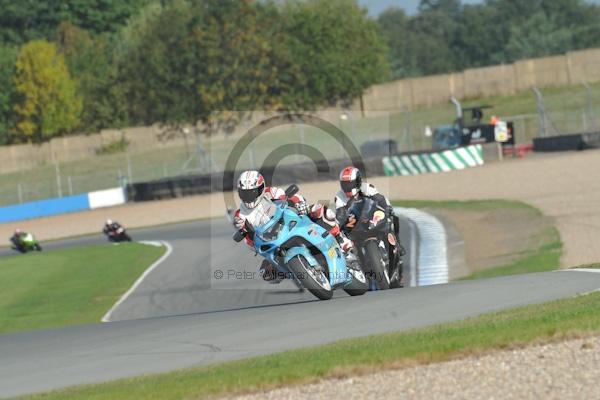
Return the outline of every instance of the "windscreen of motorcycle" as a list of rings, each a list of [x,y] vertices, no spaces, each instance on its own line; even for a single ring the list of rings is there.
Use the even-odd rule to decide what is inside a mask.
[[[264,225],[270,221],[275,214],[277,209],[277,205],[271,201],[265,198],[263,198],[257,206],[252,210],[250,214],[246,217],[252,226],[256,228]]]

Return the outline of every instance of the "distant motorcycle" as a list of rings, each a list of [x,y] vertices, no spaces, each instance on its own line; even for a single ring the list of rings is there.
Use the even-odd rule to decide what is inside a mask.
[[[354,215],[357,221],[354,227],[348,230],[348,236],[354,242],[359,254],[359,258],[365,274],[371,281],[376,283],[378,290],[401,287],[402,271],[402,262],[396,235],[393,226],[392,218],[373,200],[366,197],[355,202],[349,210],[348,215]]]
[[[115,230],[110,230],[106,232],[105,232],[109,241],[114,243],[125,242],[131,242],[133,238],[131,238],[123,227],[120,227]]]
[[[10,238],[12,244],[11,248],[22,253],[26,253],[29,251],[42,251],[42,247],[36,239],[33,234],[27,233],[17,237]]]

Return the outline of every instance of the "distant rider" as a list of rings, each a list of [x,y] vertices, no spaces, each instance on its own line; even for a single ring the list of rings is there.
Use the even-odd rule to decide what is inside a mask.
[[[25,232],[21,231],[21,229],[17,228],[14,232],[13,236],[10,239],[11,243],[17,248],[20,249],[22,245],[22,239],[28,234]]]
[[[242,173],[239,178],[237,184],[237,189],[241,202],[239,209],[234,214],[234,225],[238,230],[246,231],[245,225],[246,221],[252,226],[259,226],[269,221],[268,209],[272,206],[274,201],[286,200],[286,196],[284,190],[273,186],[267,187],[263,176],[257,171],[250,170]],[[260,266],[259,273],[265,281],[269,281],[273,283],[279,283],[282,279],[277,276],[276,270],[270,262],[265,259]],[[306,201],[303,196],[297,194],[287,199],[288,205],[294,209],[299,215],[306,215],[308,212],[308,206]],[[253,248],[253,238],[247,235],[245,240],[249,246]]]
[[[107,219],[104,226],[103,231],[105,235],[109,236],[112,234],[116,233],[122,226],[117,222],[110,219]]]

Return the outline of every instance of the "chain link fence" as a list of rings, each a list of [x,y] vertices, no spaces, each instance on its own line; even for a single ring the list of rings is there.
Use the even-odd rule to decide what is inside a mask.
[[[559,91],[555,89],[548,89],[542,90],[534,89],[539,120],[539,137],[545,137],[600,131],[600,88],[599,84],[591,85],[584,83],[583,84],[573,87],[568,91]]]

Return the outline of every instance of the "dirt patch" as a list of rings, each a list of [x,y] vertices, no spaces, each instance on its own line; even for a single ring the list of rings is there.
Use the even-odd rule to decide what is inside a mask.
[[[424,210],[440,216],[446,221],[450,222],[462,238],[464,242],[465,259],[467,268],[463,276],[479,271],[509,264],[517,260],[525,253],[539,248],[551,240],[547,234],[548,230],[553,226],[551,218],[541,215],[534,210],[522,209],[472,210],[463,210],[440,208],[427,208]],[[461,276],[453,276],[454,279]]]

